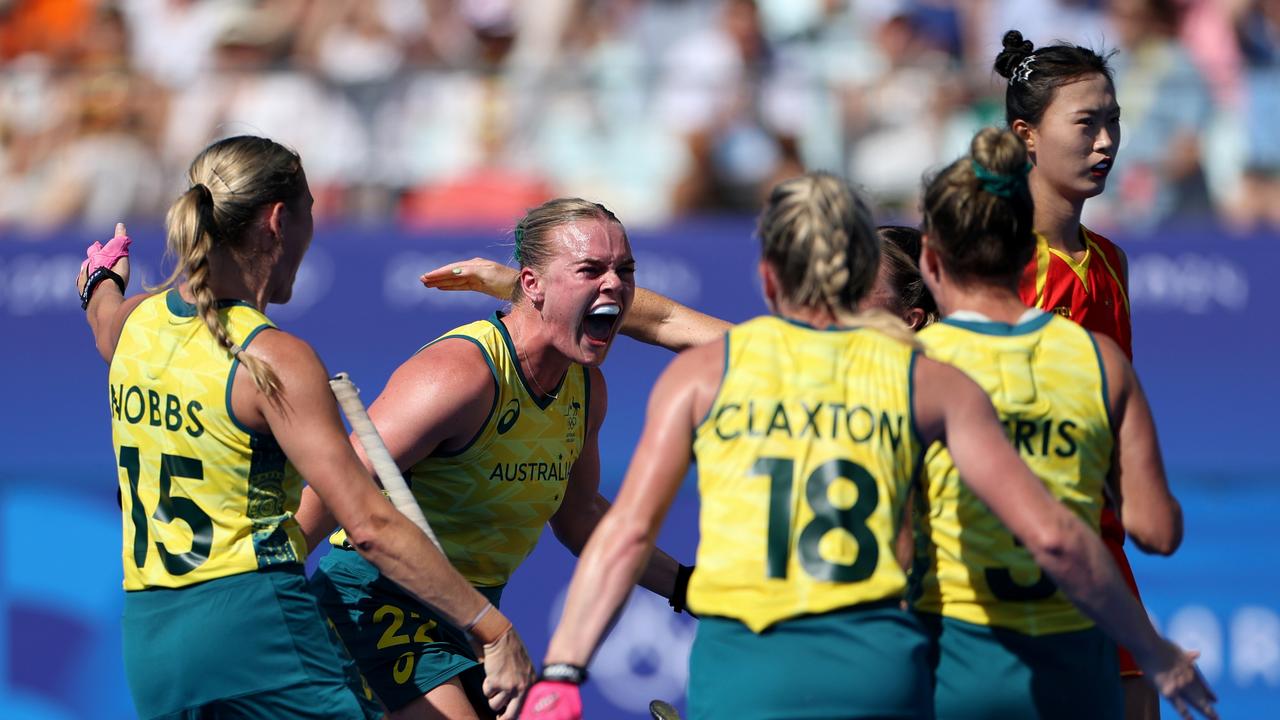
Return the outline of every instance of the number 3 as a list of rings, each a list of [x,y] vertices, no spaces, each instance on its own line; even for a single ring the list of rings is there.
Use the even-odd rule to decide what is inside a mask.
[[[878,563],[879,549],[877,539],[866,523],[878,505],[879,493],[875,480],[865,468],[847,459],[835,459],[818,466],[804,481],[805,497],[815,517],[801,530],[797,544],[801,565],[809,575],[819,580],[834,582],[858,582],[871,577]],[[767,577],[786,579],[790,548],[791,526],[791,494],[794,472],[794,460],[787,458],[759,458],[752,469],[750,475],[767,475],[771,477],[767,549]],[[853,536],[858,546],[856,560],[850,565],[829,562],[820,556],[819,545],[822,538],[834,528],[842,528]],[[839,479],[846,479],[854,484],[858,492],[856,502],[849,508],[838,508],[831,504],[828,495],[829,488]]]
[[[165,569],[172,575],[181,576],[198,568],[207,560],[212,546],[213,534],[211,518],[191,498],[170,496],[172,477],[203,480],[202,462],[198,459],[175,455],[162,454],[159,482],[159,500],[152,518],[166,524],[178,518],[188,525],[192,533],[191,551],[183,553],[170,553],[162,542],[157,541],[156,546]],[[127,472],[132,502],[131,518],[134,529],[133,556],[135,564],[140,570],[145,566],[148,552],[148,520],[139,495],[140,469],[139,451],[137,447],[121,446],[119,464]]]

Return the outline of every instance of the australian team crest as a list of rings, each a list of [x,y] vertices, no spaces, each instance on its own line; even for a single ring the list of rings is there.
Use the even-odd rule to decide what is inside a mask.
[[[566,428],[565,442],[571,444],[576,442],[577,434],[577,429],[580,419],[582,411],[582,404],[575,399],[568,403],[564,407],[564,412]]]

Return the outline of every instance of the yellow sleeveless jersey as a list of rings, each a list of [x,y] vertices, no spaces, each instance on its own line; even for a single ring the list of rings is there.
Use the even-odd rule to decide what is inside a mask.
[[[305,542],[294,517],[300,501],[302,481],[272,436],[253,432],[239,423],[230,409],[231,383],[239,364],[220,346],[194,308],[173,289],[142,301],[126,319],[109,371],[109,396],[123,515],[124,589],[175,588],[284,563],[299,563],[305,558]],[[233,341],[247,347],[259,331],[275,326],[261,313],[247,303],[223,301],[218,310]]]
[[[456,328],[431,343],[457,337],[474,343],[483,353],[494,378],[496,397],[483,426],[465,448],[450,454],[438,451],[410,468],[405,477],[451,564],[473,585],[485,588],[503,585],[534,548],[548,519],[560,508],[571,469],[582,450],[586,435],[589,388],[588,369],[572,364],[558,386],[541,398],[531,389],[518,362],[515,348],[499,315]],[[334,536],[334,543],[342,543],[342,533]]]
[[[701,498],[699,547],[688,593],[689,607],[698,613],[735,618],[757,632],[785,619],[901,596],[906,579],[892,551],[906,491],[920,461],[921,448],[912,417],[910,387],[915,350],[874,330],[818,330],[774,317],[760,317],[735,327],[726,336],[725,376],[706,419],[696,428],[694,444]]]
[[[987,392],[1020,456],[1057,499],[1097,530],[1114,443],[1104,373],[1096,344],[1088,332],[1072,322],[1047,312],[1013,326],[1004,323],[949,319],[920,331],[930,357],[957,366]],[[916,609],[981,625],[1003,627],[1031,635],[1061,633],[1093,626],[1055,586],[997,517],[963,485],[946,447],[936,443],[926,451],[926,511],[916,514],[918,570],[912,593]]]

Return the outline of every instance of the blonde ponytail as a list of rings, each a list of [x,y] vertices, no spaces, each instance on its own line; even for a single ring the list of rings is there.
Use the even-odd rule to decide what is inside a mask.
[[[270,364],[246,351],[232,340],[217,307],[217,299],[208,284],[210,254],[217,248],[235,249],[240,243],[257,210],[266,203],[296,199],[306,185],[298,155],[266,138],[242,136],[227,139],[212,145],[195,158],[187,174],[192,186],[173,203],[166,216],[167,250],[177,260],[173,272],[157,289],[172,287],[183,277],[195,301],[196,312],[221,346],[244,365],[259,391],[272,402],[280,400],[281,382]]]

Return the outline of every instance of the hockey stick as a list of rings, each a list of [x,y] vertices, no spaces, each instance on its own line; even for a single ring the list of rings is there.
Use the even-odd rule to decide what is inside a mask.
[[[377,478],[386,494],[396,508],[400,512],[421,529],[438,549],[443,550],[417,502],[408,488],[400,471],[370,419],[354,385],[347,374],[342,372],[329,379],[329,385],[373,467]]]

